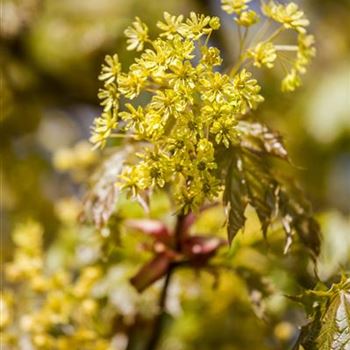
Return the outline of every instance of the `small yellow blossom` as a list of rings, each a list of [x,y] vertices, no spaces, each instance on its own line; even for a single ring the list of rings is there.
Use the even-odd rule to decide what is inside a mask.
[[[145,128],[145,114],[143,109],[140,105],[136,110],[134,106],[128,103],[124,106],[128,109],[128,111],[124,111],[119,113],[120,118],[126,122],[126,128],[129,129],[134,128],[141,134],[144,132]]]
[[[276,49],[272,42],[262,42],[264,43],[259,43],[255,48],[248,51],[248,55],[254,59],[254,65],[258,67],[266,66],[268,68],[273,68],[276,57],[277,59]]]
[[[209,34],[213,29],[215,30],[219,28],[218,20],[212,21],[211,17],[202,15],[198,15],[192,11],[189,18],[181,25],[179,29],[179,33],[185,37],[195,40],[199,39],[202,35]]]
[[[222,102],[225,100],[225,96],[232,93],[232,89],[233,87],[231,83],[228,75],[222,74],[218,72],[213,73],[211,72],[201,78],[200,82],[203,88],[202,91],[202,99],[207,100],[211,102]]]
[[[251,109],[256,109],[259,104],[264,101],[264,97],[259,94],[261,88],[258,84],[256,79],[251,78],[252,74],[245,69],[244,69],[235,76],[233,83],[236,93],[240,96],[237,102],[238,108],[240,113],[243,114],[247,113]]]
[[[222,9],[229,14],[234,14],[232,13],[239,14],[244,10],[245,10],[248,8],[247,4],[252,0],[221,0],[222,5]]]
[[[316,54],[316,50],[314,46],[315,42],[314,36],[312,35],[308,35],[300,33],[298,37],[298,45],[297,58],[295,64],[295,68],[303,75],[306,71],[306,67],[310,62],[310,61]]]
[[[121,73],[118,78],[119,92],[129,99],[133,99],[139,95],[141,91],[141,90],[145,85],[146,80],[147,78],[142,70],[138,70],[134,69],[136,70],[132,70],[127,74]]]
[[[208,67],[220,66],[222,62],[222,58],[220,56],[220,51],[216,48],[215,47],[211,47],[203,46],[201,49],[201,53],[202,55],[200,63]]]
[[[147,25],[142,22],[139,17],[136,17],[134,23],[133,21],[132,26],[130,26],[126,29],[124,33],[128,38],[127,42],[128,46],[127,45],[127,50],[134,50],[139,51],[143,50],[144,44],[148,39],[148,29]]]
[[[210,132],[214,134],[215,136],[215,140],[217,144],[223,143],[227,149],[230,145],[235,143],[238,139],[236,130],[235,129],[235,125],[238,123],[232,118],[233,119],[225,118],[221,118],[219,119],[214,121],[210,130]]]
[[[117,126],[117,118],[114,113],[108,112],[104,112],[100,117],[95,119],[93,129],[93,133],[90,139],[90,141],[96,146],[94,147],[99,147],[103,148],[105,145],[108,138],[112,132]]]
[[[121,70],[121,65],[117,54],[112,55],[114,56],[106,55],[105,60],[106,64],[102,66],[101,74],[99,75],[99,79],[106,82],[108,84],[115,82],[117,77]]]
[[[112,83],[108,83],[110,84],[105,84],[104,88],[99,90],[98,96],[101,101],[101,106],[103,106],[105,112],[112,111],[117,111],[119,107],[119,95],[116,84]]]
[[[243,25],[241,26],[247,27],[251,26],[255,24],[259,21],[259,17],[255,11],[251,10],[247,10],[240,13],[239,16],[234,20],[236,21],[238,25]]]
[[[304,17],[304,12],[299,9],[298,5],[293,2],[286,4],[279,4],[272,0],[268,3],[263,5],[263,10],[265,15],[282,24],[287,29],[294,29],[301,33],[306,33],[305,27],[309,26],[309,21]]]
[[[300,77],[295,69],[292,69],[290,73],[288,73],[286,77],[283,79],[282,84],[282,91],[285,92],[292,92],[297,88],[301,86],[301,81]]]
[[[178,33],[180,27],[183,21],[183,16],[181,15],[177,17],[175,16],[170,15],[168,12],[164,12],[164,17],[165,23],[164,23],[160,21],[157,22],[157,27],[158,27],[164,32],[159,35],[162,37],[166,37],[169,39],[173,39],[174,34]]]

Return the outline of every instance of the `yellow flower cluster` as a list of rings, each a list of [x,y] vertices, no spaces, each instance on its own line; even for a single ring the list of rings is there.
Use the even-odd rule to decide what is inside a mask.
[[[306,67],[315,55],[316,51],[314,45],[314,36],[307,34],[306,26],[309,26],[309,20],[305,16],[303,11],[299,9],[298,5],[292,2],[287,4],[279,4],[272,0],[268,3],[263,4],[262,9],[265,15],[276,22],[282,24],[283,27],[279,29],[291,29],[297,32],[298,36],[298,44],[293,46],[281,45],[278,48],[281,58],[285,58],[283,52],[290,51],[296,51],[296,57],[292,62],[291,68],[282,82],[282,91],[287,92],[293,91],[302,84],[300,75],[306,73]],[[273,52],[270,55],[270,59],[272,59]]]
[[[130,278],[135,272],[135,261],[144,261],[149,252],[141,253],[136,247],[140,243],[128,232],[123,239],[123,253],[126,261],[119,261],[106,264],[105,258],[105,248],[115,244],[115,236],[110,241],[106,235],[85,226],[77,225],[76,218],[79,211],[78,202],[75,198],[65,198],[58,203],[56,209],[60,222],[58,237],[48,244],[42,225],[31,219],[17,225],[11,235],[14,246],[12,259],[4,264],[4,276],[0,298],[0,330],[1,348],[8,349],[61,350],[112,350],[124,349],[127,338],[127,330],[137,317],[148,319],[153,318],[158,310],[157,305],[159,286],[154,286],[140,295],[131,284]],[[128,262],[129,257],[133,263]]]
[[[81,173],[85,170],[91,169],[92,166],[96,163],[97,159],[96,153],[91,150],[91,146],[88,142],[84,141],[80,141],[71,148],[61,148],[56,151],[53,156],[53,164],[57,170],[64,172],[65,171],[72,171],[77,178],[80,178]]]
[[[309,21],[304,14],[295,3],[280,4],[272,0],[267,3],[262,2],[262,11],[266,18],[275,22],[280,25],[271,35],[257,43],[250,43],[249,48],[241,56],[242,61],[252,60],[254,66],[260,68],[262,67],[273,68],[278,57],[281,64],[286,72],[286,75],[282,82],[282,91],[287,92],[293,91],[302,84],[300,75],[305,73],[306,67],[315,55],[314,40],[313,36],[307,34],[306,28],[309,24]],[[229,14],[233,14],[238,25],[248,28],[260,20],[259,16],[256,12],[249,8],[249,0],[222,0],[222,8]],[[296,32],[298,36],[298,41],[297,45],[278,45],[273,42],[284,30],[292,30]],[[290,57],[288,53],[296,53],[294,58]],[[242,41],[241,46],[245,45]]]
[[[306,30],[305,27],[309,26],[309,21],[304,17],[304,13],[299,9],[298,5],[292,2],[286,5],[277,3],[271,0],[268,4],[264,4],[262,8],[265,14],[265,15],[282,24],[287,29],[295,29],[299,32],[305,34]]]
[[[99,267],[89,266],[82,268],[78,278],[74,278],[65,270],[59,270],[51,274],[45,271],[43,244],[43,228],[36,222],[30,221],[18,226],[12,236],[16,247],[13,261],[7,264],[5,269],[7,282],[15,286],[16,295],[8,289],[3,292],[0,299],[1,320],[0,325],[2,344],[8,348],[19,348],[19,344],[25,341],[29,348],[53,350],[78,349],[77,348],[106,350],[110,349],[110,341],[105,340],[98,330],[97,320],[99,309],[98,302],[91,293],[96,282],[101,276],[102,271]],[[21,310],[17,309],[15,298],[19,294],[21,298]]]
[[[75,182],[79,183],[86,179],[90,177],[91,171],[95,168],[97,164],[98,156],[96,152],[91,148],[91,144],[85,140],[84,141],[80,141],[71,147],[65,147],[57,149],[53,154],[52,159],[53,166],[60,172],[68,173]]]
[[[248,55],[252,57],[254,61],[254,66],[259,67],[265,66],[269,68],[273,68],[276,57],[277,59],[276,49],[272,42],[261,42],[263,43],[258,43],[255,48],[248,50]]]
[[[219,72],[222,60],[218,49],[209,45],[209,39],[213,31],[220,28],[219,18],[191,13],[188,18],[164,13],[164,21],[156,23],[162,33],[154,40],[149,39],[147,26],[138,19],[124,32],[128,38],[128,49],[141,52],[127,72],[122,72],[117,55],[107,57],[99,78],[105,83],[99,94],[104,108],[102,116],[96,119],[91,140],[96,146],[104,147],[109,136],[130,138],[142,145],[143,149],[136,153],[139,161],[132,160],[125,166],[121,176],[122,187],[130,190],[134,196],[142,191],[170,186],[179,208],[184,211],[195,209],[206,200],[216,198],[224,184],[217,174],[216,151],[221,148],[229,148],[239,141],[239,134],[236,128],[237,121],[263,101],[258,83],[243,65],[250,59],[255,66],[272,68],[281,50],[287,49],[282,45],[274,45],[273,40],[284,30],[289,27],[299,32],[299,44],[291,49],[298,52],[291,72],[283,82],[283,90],[290,91],[298,86],[300,81],[298,73],[302,73],[314,53],[312,37],[305,34],[304,28],[308,23],[294,4],[281,5],[271,2],[263,7],[266,15],[282,25],[277,33],[253,45],[241,55],[238,67],[226,73]],[[249,0],[222,0],[223,9],[234,16],[237,24],[247,28],[257,22],[259,16],[249,8]],[[133,103],[127,102],[121,107],[120,98],[137,101]]]
[[[222,0],[222,6],[223,10],[227,12],[228,14],[232,14],[234,13],[239,14],[244,10],[246,10],[248,6],[246,5],[252,0]]]

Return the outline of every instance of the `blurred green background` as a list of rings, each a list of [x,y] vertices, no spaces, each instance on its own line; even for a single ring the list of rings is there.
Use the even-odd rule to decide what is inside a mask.
[[[93,118],[100,113],[97,96],[99,85],[97,78],[105,55],[117,52],[126,67],[131,59],[130,53],[126,52],[123,31],[135,16],[140,16],[155,33],[155,24],[164,11],[176,14],[187,14],[192,10],[211,15],[224,16],[218,0],[146,0],[3,0],[1,6],[1,127],[0,131],[2,192],[1,199],[2,239],[2,259],[6,261],[10,258],[13,247],[10,234],[16,223],[32,217],[44,226],[46,246],[60,237],[62,225],[57,203],[67,197],[82,198],[85,190],[84,181],[97,162],[98,155],[91,152],[87,143]],[[324,234],[324,245],[320,265],[320,276],[327,279],[341,267],[349,266],[350,242],[350,0],[299,0],[312,24],[310,30],[316,37],[318,54],[304,80],[304,86],[294,94],[280,94],[277,72],[258,72],[266,102],[257,112],[257,116],[283,133],[295,167],[287,170],[294,173],[302,184],[321,223]],[[236,291],[235,281],[227,277],[213,296],[210,285],[202,295],[192,285],[179,320],[171,329],[164,349],[212,349],[219,344],[220,349],[237,349],[229,343],[234,335],[241,349],[285,349],[269,343],[262,345],[260,340],[268,330],[258,322],[240,302],[239,292],[228,295],[227,290]],[[231,62],[236,53],[235,37],[228,18],[213,41],[223,50],[224,58]],[[289,280],[282,272],[271,267],[266,267],[274,276],[274,280]],[[273,330],[282,338],[288,330],[288,322]],[[292,258],[283,258],[292,270],[298,269]],[[273,307],[278,308],[279,300],[272,300]],[[293,309],[287,319],[296,319]],[[181,339],[191,345],[181,347]],[[209,317],[200,318],[204,309]],[[249,319],[245,324],[236,320]],[[259,329],[254,335],[248,336],[255,329]],[[201,285],[212,283],[206,279]]]

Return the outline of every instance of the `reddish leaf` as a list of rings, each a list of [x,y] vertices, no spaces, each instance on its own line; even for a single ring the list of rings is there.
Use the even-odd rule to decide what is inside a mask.
[[[197,264],[205,264],[217,251],[221,246],[226,244],[226,242],[220,238],[214,237],[197,236],[193,236],[187,238],[183,243],[182,249],[184,254],[192,263]]]
[[[171,234],[168,229],[162,222],[157,220],[143,219],[131,219],[133,220],[128,220],[126,221],[126,225],[131,228],[138,230],[146,234],[151,236],[158,241],[168,244],[170,243],[172,238]]]
[[[156,281],[164,276],[167,272],[169,268],[171,263],[175,260],[175,254],[171,252],[167,251],[157,255],[149,262],[144,265],[134,277],[130,280],[133,286],[140,292],[144,291],[148,287]]]
[[[81,220],[90,220],[99,228],[105,225],[114,211],[119,192],[119,190],[116,184],[124,162],[125,157],[129,154],[124,149],[123,151],[119,151],[114,154],[103,163],[101,167],[94,175],[92,179],[92,185],[84,200],[84,206],[83,211],[80,216]]]

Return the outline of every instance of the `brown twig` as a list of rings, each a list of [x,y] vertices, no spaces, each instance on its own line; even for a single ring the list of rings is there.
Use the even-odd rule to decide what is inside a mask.
[[[145,349],[148,350],[156,350],[160,340],[162,334],[164,321],[166,313],[165,308],[167,297],[169,287],[171,279],[177,265],[175,264],[171,264],[166,275],[165,280],[160,296],[158,305],[159,309],[159,312],[154,322],[152,333]],[[181,243],[183,239],[184,229],[183,231],[186,216],[182,214],[178,214],[177,221],[174,235],[175,243],[175,247],[176,251],[180,251],[181,247]]]

